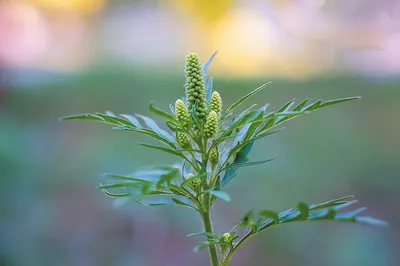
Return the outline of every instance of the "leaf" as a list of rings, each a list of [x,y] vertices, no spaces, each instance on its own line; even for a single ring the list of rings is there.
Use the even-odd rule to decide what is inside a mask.
[[[134,116],[126,114],[121,114],[121,116],[125,118],[132,123],[135,127],[139,128],[143,128],[143,127],[137,119],[137,118],[134,117]]]
[[[176,205],[176,204],[173,200],[162,198],[156,198],[158,199],[148,200],[138,200],[137,202],[143,205],[148,206],[155,206],[172,205]]]
[[[327,101],[320,104],[318,108],[320,108],[336,104],[345,102],[359,99],[361,98],[360,96],[356,96],[354,97],[350,97],[338,99],[332,100]]]
[[[238,166],[235,164],[230,164],[227,168],[223,177],[221,181],[221,187],[225,186],[235,175],[236,177]]]
[[[171,149],[164,147],[148,144],[140,142],[138,142],[139,145],[150,148],[162,151],[178,156],[182,158],[187,159],[183,154],[176,150]]]
[[[309,207],[310,211],[329,207],[335,206],[351,202],[352,201],[354,201],[354,196],[352,195],[348,195],[350,196],[346,196],[331,200],[323,203],[315,204],[311,204]]]
[[[303,220],[308,218],[309,214],[309,205],[304,202],[299,202],[297,206],[297,207],[299,210],[301,214],[301,219],[303,219]]]
[[[215,239],[216,240],[220,239],[219,238],[218,236],[212,233],[208,232],[195,232],[197,233],[192,233],[187,235],[187,237],[198,236],[207,236]]]
[[[167,132],[166,131],[161,129],[154,120],[148,117],[141,115],[136,115],[139,117],[146,123],[146,125],[159,135],[167,139],[168,141],[173,142],[174,142],[174,138]]]
[[[139,178],[129,176],[113,174],[105,174],[107,177],[115,179],[119,179],[128,181],[132,181],[146,183],[152,183],[151,181]]]
[[[239,99],[234,103],[227,109],[226,113],[230,113],[231,112],[236,108],[242,104],[244,102],[254,95],[262,90],[266,87],[271,84],[271,82],[267,82],[251,92],[247,94]]]
[[[169,107],[171,112],[175,117],[175,107],[171,104],[169,104]]]
[[[308,99],[306,99],[304,100],[293,109],[293,111],[301,111],[302,109],[305,105],[307,103]]]
[[[389,223],[385,221],[378,219],[370,217],[356,217],[355,220],[355,222],[360,223],[367,224],[365,225],[382,226],[389,226]]]
[[[207,60],[204,64],[202,68],[204,75],[204,79],[205,77],[206,76],[210,65],[216,55],[218,51],[217,49]]]
[[[362,223],[374,225],[386,225],[388,224],[384,221],[369,217],[359,217],[358,215],[366,209],[364,207],[351,211],[338,213],[339,210],[347,208],[357,202],[352,196],[347,196],[341,198],[318,204],[307,205],[305,202],[301,202],[297,205],[298,209],[290,209],[278,214],[279,222],[280,223],[292,222],[306,220],[308,221],[321,220],[344,221],[349,222]],[[260,222],[257,230],[260,231],[274,225],[269,219],[273,219],[276,221],[276,217],[273,211],[271,215],[270,211],[261,211],[260,214],[268,218],[268,219]],[[270,217],[274,214],[274,218]]]
[[[240,222],[238,223],[243,226],[247,226],[251,224],[252,222],[253,211],[251,210],[249,210],[242,218]]]
[[[221,199],[227,202],[230,202],[231,200],[230,196],[225,192],[222,191],[210,190],[205,191],[212,195],[216,196],[216,197]]]
[[[206,100],[207,104],[210,102],[213,90],[213,79],[214,78],[210,77],[207,82],[206,85]]]
[[[241,168],[242,167],[252,166],[266,163],[271,161],[277,158],[275,156],[274,158],[270,158],[265,160],[256,161],[248,162],[238,163],[237,166]]]
[[[193,248],[193,251],[197,253],[198,252],[205,248],[206,247],[211,246],[216,244],[215,242],[211,242],[205,241],[207,242],[201,242],[196,246]]]
[[[177,124],[176,118],[170,114],[162,110],[155,107],[153,102],[151,102],[149,106],[150,111],[158,115],[163,118],[167,121],[169,121],[173,123]]]
[[[193,206],[188,203],[186,203],[176,198],[172,198],[172,201],[177,205],[178,205],[191,208],[197,210],[195,211],[200,211],[197,208]]]
[[[318,100],[317,102],[311,104],[304,108],[304,111],[309,111],[319,108],[322,102],[322,100]]]
[[[279,223],[279,217],[277,212],[270,210],[261,210],[259,213],[260,215],[265,217],[268,218],[272,219],[275,223]]]

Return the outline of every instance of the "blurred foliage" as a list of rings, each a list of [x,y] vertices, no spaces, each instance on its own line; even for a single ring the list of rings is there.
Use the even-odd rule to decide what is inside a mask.
[[[151,100],[164,109],[181,94],[183,79],[179,72],[168,75],[157,69],[127,69],[109,66],[70,76],[55,76],[49,72],[44,75],[46,82],[37,82],[35,87],[23,85],[25,75],[16,75],[20,82],[1,88],[5,91],[0,104],[0,165],[4,182],[0,190],[0,235],[0,262],[9,265],[205,265],[204,254],[193,255],[191,248],[196,240],[185,238],[184,234],[202,230],[196,216],[186,209],[169,209],[147,210],[137,205],[121,210],[113,209],[110,202],[95,188],[103,172],[130,173],[144,165],[158,163],[173,163],[174,159],[167,155],[151,153],[134,143],[143,140],[139,135],[126,132],[118,133],[98,124],[78,124],[59,123],[57,118],[65,114],[113,110],[119,113],[137,113],[149,114],[148,104]],[[226,190],[233,198],[230,204],[221,202],[214,211],[214,221],[221,232],[228,231],[232,223],[240,219],[250,204],[256,209],[284,209],[296,205],[298,198],[311,202],[319,202],[346,194],[355,194],[362,205],[370,206],[366,213],[389,221],[391,228],[382,230],[341,224],[298,224],[279,227],[257,238],[242,249],[232,261],[232,265],[266,265],[347,265],[352,266],[399,265],[400,259],[397,248],[400,244],[400,217],[397,211],[400,207],[399,182],[399,124],[395,116],[399,111],[399,80],[362,79],[354,77],[327,77],[310,80],[294,81],[271,78],[273,84],[254,99],[257,104],[271,102],[271,108],[276,108],[294,97],[314,100],[344,97],[350,95],[360,95],[363,99],[340,108],[329,108],[294,121],[288,126],[292,128],[255,145],[251,161],[277,156],[276,160],[265,166],[257,166],[245,174],[239,173],[235,181],[226,186]],[[224,95],[224,102],[228,104],[266,80],[241,80],[230,77],[219,77],[214,80],[214,87]],[[257,187],[245,188],[248,178],[259,183]],[[244,196],[247,200],[246,206],[240,205]]]

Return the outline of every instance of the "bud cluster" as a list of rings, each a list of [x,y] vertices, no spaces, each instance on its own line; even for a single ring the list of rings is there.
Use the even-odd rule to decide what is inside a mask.
[[[192,53],[187,56],[186,61],[185,73],[186,75],[186,82],[185,87],[188,109],[191,113],[193,106],[196,106],[195,112],[199,120],[203,120],[206,116],[206,110],[207,112],[205,96],[206,91],[202,68],[198,54]]]

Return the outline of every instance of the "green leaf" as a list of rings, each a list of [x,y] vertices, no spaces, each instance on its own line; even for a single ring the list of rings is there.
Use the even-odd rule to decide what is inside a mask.
[[[166,131],[161,129],[154,120],[148,117],[141,115],[136,115],[139,117],[144,121],[149,128],[155,132],[160,136],[166,139],[171,142],[174,142],[174,138],[167,132]]]
[[[297,207],[299,210],[301,214],[301,219],[303,219],[303,220],[308,218],[309,214],[309,205],[304,202],[299,202],[297,206]]]
[[[155,206],[172,205],[176,205],[176,204],[173,200],[162,198],[156,198],[158,199],[148,200],[138,200],[137,202],[143,205],[148,206]]]
[[[134,177],[122,175],[112,174],[105,174],[108,178],[124,180],[128,181],[132,181],[146,183],[154,183],[148,180]]]
[[[175,117],[168,113],[162,110],[155,107],[153,102],[151,102],[149,106],[150,111],[165,119],[167,121],[171,122],[175,124],[178,124]]]
[[[200,211],[197,208],[188,203],[182,201],[176,198],[172,198],[172,201],[177,205],[191,208],[197,211]]]
[[[169,104],[169,107],[171,112],[175,117],[175,107],[171,104]]]
[[[192,233],[187,235],[187,237],[198,236],[207,236],[212,238],[216,240],[220,239],[219,238],[218,236],[212,233],[208,232],[195,232],[197,233]]]
[[[322,100],[318,100],[318,101],[311,104],[304,108],[304,111],[311,111],[315,109],[320,108],[320,106],[322,102]]]
[[[239,225],[247,227],[245,226],[247,226],[251,225],[253,221],[252,222],[253,212],[252,210],[249,210],[242,218],[239,223]]]
[[[230,202],[231,200],[230,196],[225,192],[222,191],[210,190],[205,191],[212,195],[216,196],[216,197],[221,199],[227,202]]]
[[[216,55],[218,51],[217,49],[207,60],[204,64],[202,68],[204,75],[204,79],[205,77],[206,76],[210,65]]]
[[[238,163],[237,166],[241,168],[242,167],[252,166],[266,163],[271,161],[277,158],[275,157],[273,158],[266,159],[264,160],[248,162]]]
[[[389,223],[385,221],[378,219],[370,217],[356,217],[355,220],[355,222],[364,224],[368,225],[377,226],[389,226]]]
[[[140,128],[144,128],[143,127],[138,120],[138,119],[131,115],[125,114],[121,114],[121,116],[125,118],[129,121],[136,127],[140,129]]]
[[[305,105],[307,103],[308,99],[306,99],[304,100],[293,109],[293,111],[301,111]]]
[[[170,149],[168,148],[155,145],[147,144],[146,143],[138,142],[139,145],[150,148],[158,150],[175,155],[185,159],[185,160],[187,159],[183,154],[176,150]]]
[[[196,253],[209,246],[212,246],[216,244],[216,242],[212,242],[204,241],[206,242],[201,242],[196,246],[193,248],[194,253],[195,251]]]
[[[213,90],[213,79],[214,78],[210,77],[207,82],[206,85],[206,103],[208,104],[210,102]]]
[[[354,97],[350,97],[338,99],[332,100],[327,101],[320,104],[318,108],[320,108],[336,104],[345,102],[359,99],[361,98],[360,96],[356,96]]]
[[[268,218],[272,219],[275,223],[279,223],[279,217],[277,212],[270,210],[261,210],[259,213],[260,215],[265,217]]]
[[[267,82],[251,92],[247,94],[239,99],[234,103],[227,109],[226,113],[230,113],[231,112],[239,106],[244,102],[254,95],[262,90],[266,87],[271,84],[271,82]]]

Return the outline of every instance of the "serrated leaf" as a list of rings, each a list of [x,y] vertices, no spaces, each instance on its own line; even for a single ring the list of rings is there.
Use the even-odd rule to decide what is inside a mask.
[[[218,51],[217,49],[207,60],[202,67],[203,72],[204,74],[204,78],[206,77],[209,67],[211,63],[216,55]]]
[[[216,196],[218,198],[223,200],[227,202],[230,202],[231,200],[230,196],[225,192],[223,191],[209,190],[205,191],[212,195]]]
[[[251,92],[247,94],[239,99],[234,103],[227,109],[226,113],[230,113],[231,112],[239,106],[244,102],[254,95],[262,90],[266,87],[271,84],[271,82],[267,82]]]

